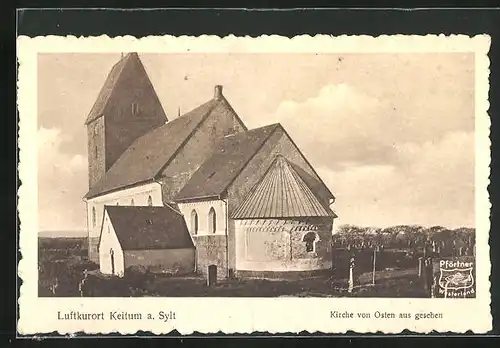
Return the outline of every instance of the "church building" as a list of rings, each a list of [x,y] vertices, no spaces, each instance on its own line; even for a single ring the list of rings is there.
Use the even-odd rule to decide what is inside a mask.
[[[87,118],[89,189],[84,198],[86,202],[90,261],[98,262],[102,273],[122,275],[129,266],[142,265],[155,271],[179,274],[196,272],[205,275],[209,266],[217,265],[218,277],[267,277],[308,276],[331,268],[331,242],[333,223],[336,216],[331,207],[336,199],[284,128],[278,123],[254,129],[248,129],[224,96],[222,86],[217,85],[207,102],[176,118],[168,119],[145,69],[137,53],[128,53],[112,68]]]

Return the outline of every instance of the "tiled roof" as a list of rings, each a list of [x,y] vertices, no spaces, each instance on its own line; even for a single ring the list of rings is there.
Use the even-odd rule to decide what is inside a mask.
[[[112,224],[121,246],[123,250],[142,250],[165,249],[195,248],[182,214],[169,207],[158,207],[118,206],[106,206],[105,208]],[[100,233],[105,233],[108,231],[103,231]]]
[[[272,218],[309,217],[335,217],[335,214],[327,207],[323,205],[313,191],[291,163],[286,160],[283,156],[278,155],[260,182],[255,185],[247,196],[243,201],[235,210],[230,218],[237,219]]]
[[[85,198],[91,198],[110,191],[153,179],[175,156],[182,146],[189,140],[199,124],[206,118],[219,103],[224,103],[224,99],[220,100],[213,99],[185,114],[155,129],[139,138],[126,150],[106,173],[104,177],[91,188],[85,196]]]
[[[223,139],[214,153],[201,166],[192,176],[188,182],[180,191],[175,198],[176,201],[180,201],[201,198],[216,197],[223,193],[232,182],[279,125],[279,124],[271,125],[227,136]]]
[[[119,78],[121,73],[124,69],[124,68],[131,59],[136,59],[140,61],[137,53],[128,53],[119,61],[113,66],[105,81],[91,110],[86,120],[85,125],[89,124],[91,122],[96,119],[103,114],[106,105]]]

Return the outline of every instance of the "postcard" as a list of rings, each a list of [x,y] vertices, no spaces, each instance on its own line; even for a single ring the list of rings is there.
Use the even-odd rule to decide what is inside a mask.
[[[491,329],[489,235],[490,120],[488,113],[490,36],[303,36],[289,38],[277,36],[247,37],[56,37],[18,37],[19,180],[20,253],[18,272],[20,279],[18,331],[21,335],[137,333],[165,334],[177,329],[178,333],[342,333],[349,331],[362,333],[439,332],[486,332]]]

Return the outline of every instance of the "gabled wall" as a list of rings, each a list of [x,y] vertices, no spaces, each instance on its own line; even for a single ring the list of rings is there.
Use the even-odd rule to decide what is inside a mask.
[[[88,249],[89,253],[89,259],[94,262],[98,262],[98,240],[104,212],[104,205],[113,205],[132,206],[132,199],[135,206],[148,206],[148,197],[151,195],[153,206],[163,206],[161,191],[161,187],[159,183],[151,183],[143,185],[137,186],[107,194],[87,200],[87,219],[88,239],[89,245]],[[96,221],[94,225],[93,221],[93,209],[95,209],[96,215]]]
[[[199,201],[183,203],[178,203],[179,209],[183,215],[190,233],[193,237],[197,236],[217,234],[218,235],[225,235],[226,221],[226,203],[222,200],[207,200],[205,201]],[[209,212],[212,208],[214,209],[216,218],[216,229],[213,233],[209,231]],[[192,225],[191,212],[196,211],[198,218],[198,231],[195,233],[192,228],[193,224]]]
[[[99,251],[99,258],[100,272],[104,274],[112,274],[111,257],[110,250],[112,249],[114,253],[115,275],[122,276],[124,275],[124,257],[122,248],[116,235],[116,233],[107,213],[105,214],[102,226],[102,231],[100,236]]]
[[[205,201],[201,201],[177,204],[183,215],[191,235],[196,248],[196,269],[197,273],[205,275],[208,273],[208,266],[212,265],[216,265],[218,270],[218,278],[223,280],[227,275],[227,264],[226,260],[228,255],[226,233],[226,205],[224,201],[220,200],[209,200]],[[216,229],[213,234],[209,230],[209,212],[212,207],[214,209],[216,218]],[[195,234],[193,227],[192,214],[193,210],[196,211],[198,218],[198,230]]]
[[[244,130],[244,126],[226,102],[222,100],[215,108],[199,127],[173,160],[162,173],[159,180],[163,183],[163,198],[164,202],[172,201],[175,196],[185,185],[192,175],[214,151],[217,145],[222,138],[227,135],[236,133]]]

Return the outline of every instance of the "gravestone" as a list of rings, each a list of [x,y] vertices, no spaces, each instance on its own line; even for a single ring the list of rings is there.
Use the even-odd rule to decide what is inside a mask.
[[[354,286],[354,274],[355,262],[355,258],[353,257],[351,257],[349,265],[349,272],[348,287],[348,291],[350,294],[353,290]]]
[[[423,277],[424,258],[423,257],[419,257],[418,260],[418,277],[421,278]]]

